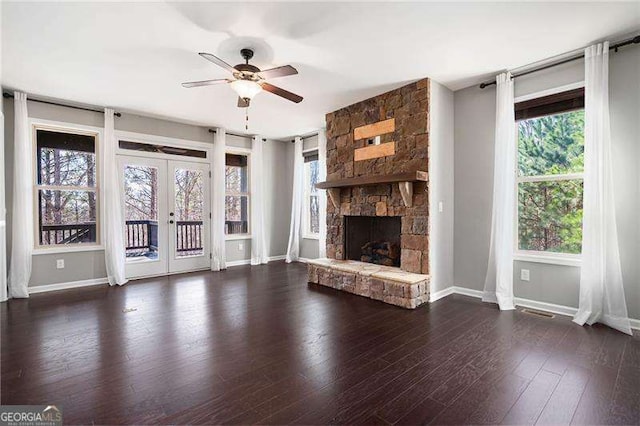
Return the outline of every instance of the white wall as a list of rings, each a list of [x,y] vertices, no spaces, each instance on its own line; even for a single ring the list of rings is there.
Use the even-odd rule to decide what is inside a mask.
[[[484,89],[473,86],[454,93],[455,124],[455,213],[454,236],[454,277],[455,285],[482,291],[488,260],[493,169],[493,147],[495,112],[495,85]],[[640,99],[640,48],[635,45],[611,53],[610,68],[610,93],[611,123],[614,158],[617,221],[626,298],[631,318],[640,318],[640,222],[638,213],[640,206]],[[516,261],[514,265],[514,294],[519,297],[577,308],[579,287],[579,268],[566,266]],[[584,63],[578,61],[516,79],[515,87],[516,97],[584,80]],[[531,280],[525,283],[519,279],[522,267],[530,270]]]
[[[289,150],[293,156],[291,144],[269,140],[265,142],[264,154],[270,164],[278,167],[265,166],[264,171],[267,211],[266,221],[271,237],[269,256],[280,256],[286,254],[286,238],[284,242],[282,235],[288,235],[290,208],[290,189],[284,194],[276,188],[289,188],[291,179],[288,174],[290,166]],[[39,254],[34,256],[30,286],[34,286],[104,278],[106,274],[103,250],[57,254]],[[130,114],[123,114],[121,118],[116,118],[116,129],[126,131],[212,143],[213,139],[207,128]],[[104,114],[49,105],[36,102],[28,102],[29,117],[99,127],[103,126]],[[7,161],[2,163],[6,166],[4,174],[8,189],[13,185],[13,99],[5,99],[3,104],[6,115],[5,137],[6,143],[3,152]],[[247,240],[227,240],[227,258],[230,262],[250,260],[251,241]],[[251,148],[251,139],[229,135],[226,144],[236,147]],[[11,218],[8,213],[7,222],[7,257],[11,246],[10,224]],[[65,269],[56,269],[56,259],[65,259]],[[7,191],[6,198],[7,208],[10,212],[12,197],[11,191]],[[244,247],[239,250],[240,243]]]
[[[429,173],[429,254],[431,285],[429,290],[433,293],[454,285],[453,259],[454,253],[453,241],[454,237],[454,99],[453,92],[435,81],[431,80],[430,92],[429,163],[428,169]]]

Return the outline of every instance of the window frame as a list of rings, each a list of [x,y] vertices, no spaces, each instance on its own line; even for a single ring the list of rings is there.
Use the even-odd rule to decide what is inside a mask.
[[[225,200],[227,196],[247,196],[247,233],[237,234],[225,234],[225,241],[240,240],[247,240],[252,238],[251,207],[252,209],[251,190],[251,181],[252,177],[251,168],[251,149],[238,147],[227,147],[225,154],[241,155],[247,157],[247,187],[248,191],[245,193],[228,192],[226,188],[226,180],[225,181]],[[225,202],[225,213],[226,211],[226,200]],[[226,161],[225,163],[225,169],[226,167]],[[226,173],[224,178],[226,179]],[[225,220],[226,222],[226,215]]]
[[[302,234],[302,239],[319,240],[320,238],[320,233],[313,233],[310,228],[310,224],[311,220],[310,215],[310,202],[311,194],[309,186],[310,175],[308,166],[306,165],[312,162],[303,162],[303,174],[304,182],[303,201]],[[303,151],[303,154],[307,154],[315,152],[319,152],[317,148],[314,148]],[[319,193],[315,196],[319,197]]]
[[[104,232],[102,219],[104,215],[103,191],[101,189],[103,179],[102,160],[102,148],[103,128],[56,121],[29,118],[29,126],[31,135],[32,193],[32,202],[34,238],[33,243],[33,255],[94,251],[104,250],[103,239]],[[86,187],[43,185],[38,184],[38,165],[37,130],[43,130],[64,133],[93,136],[95,140],[95,155],[96,181],[93,191]],[[38,199],[39,191],[44,189],[55,190],[74,190],[94,192],[96,196],[96,242],[86,243],[40,245],[40,215]]]
[[[579,267],[581,264],[582,254],[552,252],[528,250],[521,250],[519,247],[519,188],[521,183],[540,182],[547,182],[577,180],[584,180],[584,171],[580,173],[571,173],[552,175],[524,176],[520,176],[518,171],[519,149],[519,136],[518,125],[519,121],[515,121],[515,166],[514,209],[513,213],[514,219],[514,228],[513,233],[514,249],[513,260],[520,261]],[[518,103],[584,87],[584,81],[575,83],[518,97],[514,99],[514,106]],[[562,112],[558,112],[550,115],[562,114]]]

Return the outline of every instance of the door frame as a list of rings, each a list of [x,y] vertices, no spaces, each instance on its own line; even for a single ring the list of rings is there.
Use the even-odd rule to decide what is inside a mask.
[[[162,160],[181,162],[187,162],[208,164],[210,173],[209,178],[213,169],[213,141],[210,143],[185,139],[119,130],[115,130],[116,149],[115,153],[118,157],[125,156],[147,158],[152,158]],[[206,158],[190,157],[170,154],[149,152],[121,149],[119,145],[119,140],[152,144],[160,144],[180,148],[201,150],[206,152]],[[209,200],[208,211],[212,212],[213,186],[209,180],[209,191],[208,198]],[[153,276],[173,274],[169,270],[169,263],[167,262],[166,272],[140,276],[138,278]],[[210,258],[206,269],[210,269],[212,260]],[[209,237],[210,247],[213,241],[210,234]],[[211,233],[211,224],[209,224],[209,234]],[[121,183],[121,189],[125,183]],[[124,219],[124,205],[123,207],[123,217]]]

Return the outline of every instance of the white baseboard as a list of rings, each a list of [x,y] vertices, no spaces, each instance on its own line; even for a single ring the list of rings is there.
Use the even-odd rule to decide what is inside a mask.
[[[226,267],[230,267],[246,265],[250,265],[251,261],[251,259],[241,259],[243,260],[231,261],[227,261],[226,263]]]
[[[69,282],[52,284],[29,287],[29,294],[34,294],[52,291],[55,291],[69,289],[83,287],[99,285],[108,284],[108,280],[105,276],[104,278],[92,279]]]
[[[429,303],[430,302],[434,302],[452,294],[455,292],[455,287],[451,286],[436,292],[430,293]]]
[[[232,261],[227,261],[226,263],[226,267],[232,267],[237,266],[250,265],[251,263],[251,259],[244,259],[240,260]],[[268,257],[268,262],[274,261],[278,261],[286,259],[286,255],[277,255],[276,256],[272,256]]]
[[[301,263],[307,263],[312,259],[306,258],[298,258],[298,260],[297,261]]]
[[[577,311],[577,308],[563,305],[560,305],[523,298],[515,297],[514,300],[516,306],[540,310],[560,315],[569,316],[573,317]],[[430,296],[430,303],[452,294],[458,294],[482,299],[483,291],[457,286],[451,286],[435,293]],[[640,330],[640,319],[630,319],[631,329]]]

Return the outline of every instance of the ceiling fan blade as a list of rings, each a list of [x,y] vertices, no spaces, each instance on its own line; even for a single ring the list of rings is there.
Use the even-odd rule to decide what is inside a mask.
[[[216,79],[212,80],[196,81],[182,83],[182,87],[189,88],[205,86],[218,84],[231,82],[231,80],[227,79]]]
[[[293,102],[298,103],[302,101],[303,97],[276,86],[270,84],[265,82],[260,83],[260,84],[264,90],[270,92]]]
[[[221,59],[212,54],[203,52],[199,53],[199,55],[204,58],[213,63],[227,70],[232,73],[234,73],[238,71],[232,66]]]
[[[258,75],[264,79],[269,79],[286,76],[291,75],[298,74],[298,71],[293,67],[289,65],[284,65],[286,66],[282,66],[270,69],[265,70],[258,73]]]
[[[245,108],[249,107],[249,100],[239,97],[238,96],[238,101],[237,106],[240,108]]]

